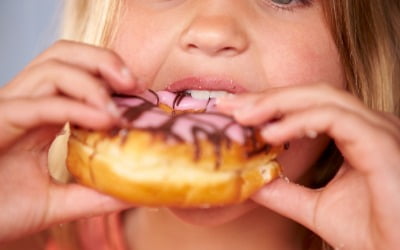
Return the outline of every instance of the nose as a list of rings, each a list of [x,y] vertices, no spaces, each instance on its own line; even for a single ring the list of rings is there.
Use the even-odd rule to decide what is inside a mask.
[[[180,42],[182,49],[189,53],[196,54],[202,54],[210,56],[223,56],[228,57],[237,55],[242,53],[248,48],[248,38],[244,29],[233,16],[221,14],[217,15],[197,16],[188,24],[181,37]]]

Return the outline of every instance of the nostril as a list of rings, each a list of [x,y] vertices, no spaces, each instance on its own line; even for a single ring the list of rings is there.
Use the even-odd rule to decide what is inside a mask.
[[[212,55],[229,56],[233,56],[238,53],[237,48],[236,48],[232,46],[224,46],[226,47],[218,46],[201,46],[203,47],[197,46],[198,45],[191,43],[193,44],[187,44],[186,47],[187,51],[194,53],[200,50],[207,53],[208,54]]]
[[[224,47],[220,49],[217,53],[224,56],[233,56],[237,54],[238,52],[237,48],[233,47]]]
[[[194,44],[189,44],[188,43],[187,48],[190,52],[192,50],[199,49],[197,48],[199,47]]]

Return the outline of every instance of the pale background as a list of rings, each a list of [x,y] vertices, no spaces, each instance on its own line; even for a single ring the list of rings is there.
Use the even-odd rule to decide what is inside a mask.
[[[8,82],[27,64],[37,55],[43,50],[53,43],[57,36],[57,31],[59,24],[59,19],[62,2],[61,0],[0,0],[0,86]]]

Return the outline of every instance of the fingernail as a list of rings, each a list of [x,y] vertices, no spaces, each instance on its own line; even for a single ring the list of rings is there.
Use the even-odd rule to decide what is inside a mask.
[[[312,130],[307,130],[305,133],[305,134],[308,138],[313,139],[317,138],[318,134],[316,131]]]
[[[287,183],[290,183],[290,179],[286,176],[282,175],[281,178],[282,179]]]
[[[261,132],[261,133],[263,137],[269,137],[271,135],[275,134],[279,129],[279,125],[275,123],[270,123],[272,124],[267,124]]]
[[[135,77],[134,79],[133,75],[128,67],[125,66],[121,68],[120,73],[121,76],[123,81],[129,83],[131,83],[135,81]]]
[[[119,110],[114,102],[110,101],[107,105],[107,110],[112,116],[116,117],[120,117],[121,114]]]

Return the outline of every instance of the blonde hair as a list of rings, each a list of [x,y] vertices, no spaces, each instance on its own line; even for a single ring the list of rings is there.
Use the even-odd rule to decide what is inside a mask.
[[[121,0],[70,0],[65,2],[64,11],[64,18],[61,36],[62,39],[77,41],[99,46],[107,47],[114,37],[116,29],[115,29],[121,9]]]
[[[324,0],[323,5],[327,22],[338,49],[345,74],[347,89],[372,109],[390,113],[400,117],[400,47],[398,42],[400,38],[400,2],[396,0]],[[341,163],[341,156],[333,142],[311,170],[313,174],[313,186],[318,187],[322,186],[333,177]]]
[[[400,111],[400,48],[399,44],[400,34],[400,4],[398,0],[334,0],[330,1],[324,1],[325,10],[344,66],[349,91],[360,97],[366,105],[373,109],[388,112],[399,115]]]
[[[400,112],[400,47],[398,43],[400,39],[400,2],[396,0],[322,0],[328,23],[340,54],[345,73],[348,90],[358,97],[368,106],[373,109],[392,113],[399,116]],[[62,38],[87,43],[104,47],[108,47],[114,38],[115,32],[115,26],[121,13],[122,0],[70,0],[66,2]],[[313,170],[318,172],[318,185],[325,183],[334,175],[341,162],[340,154],[332,145],[326,152]],[[66,244],[72,244],[64,234],[58,233]],[[327,244],[323,243],[322,249],[331,249]],[[68,233],[72,232],[68,230],[60,230]],[[71,246],[65,249],[76,249]],[[321,170],[321,165],[325,167]]]

